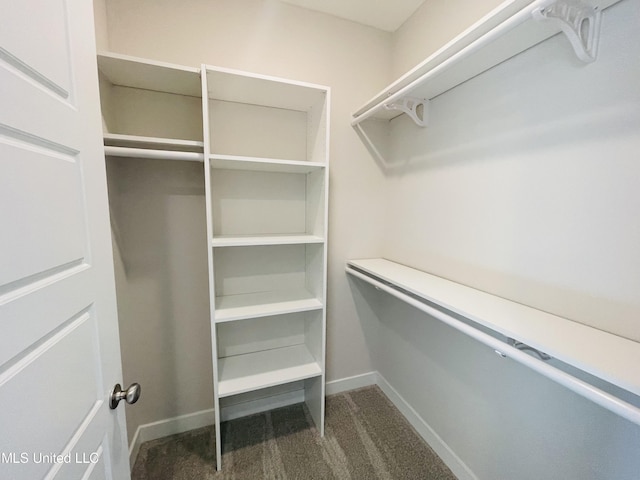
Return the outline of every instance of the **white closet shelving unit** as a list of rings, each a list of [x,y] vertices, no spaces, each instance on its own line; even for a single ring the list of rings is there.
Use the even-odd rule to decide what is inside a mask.
[[[634,366],[640,365],[640,346],[637,342],[561,317],[384,259],[349,260],[346,272],[416,307],[496,350],[497,354],[518,361],[611,411],[635,423],[640,425],[640,379]],[[552,357],[543,360],[522,351],[530,347]],[[567,365],[579,370],[567,372],[563,365]],[[460,317],[472,321],[466,324]],[[580,371],[589,375],[581,378]]]
[[[437,120],[429,117],[429,104],[430,100],[547,39],[561,32],[565,35],[580,60],[587,63],[596,60],[602,10],[618,2],[619,0],[512,0],[506,1],[373,97],[353,114],[352,125],[374,157],[387,166],[393,139],[391,121],[404,114],[411,118],[419,127],[428,127],[429,123]]]
[[[325,331],[328,171],[329,89],[325,87],[203,65],[202,82],[207,228],[209,240],[209,264],[216,423],[217,466],[221,467],[220,399],[298,381],[304,383],[305,401],[319,431],[323,435],[324,413]]]
[[[330,92],[328,87],[203,65],[201,70],[114,54],[98,55],[106,156],[204,162],[207,231],[217,468],[221,469],[220,399],[296,382],[304,389],[304,400],[321,436],[324,432],[327,229],[329,117]]]
[[[419,309],[495,349],[500,356],[512,358],[636,424],[640,424],[640,382],[635,366],[640,365],[640,347],[637,342],[483,292],[382,258],[348,261],[346,272]],[[352,124],[374,157],[386,167],[389,153],[387,142],[393,141],[392,120],[406,113],[420,128],[438,120],[428,117],[430,100],[554,35],[561,33],[566,36],[579,60],[589,63],[596,60],[602,11],[620,0],[514,0],[505,2],[379,93],[353,114]],[[535,349],[543,358],[534,358],[521,350]]]

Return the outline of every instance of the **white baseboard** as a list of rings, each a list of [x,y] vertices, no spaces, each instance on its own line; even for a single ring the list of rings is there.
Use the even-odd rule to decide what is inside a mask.
[[[215,422],[213,409],[210,409],[162,420],[148,424],[140,425],[137,429],[131,442],[129,450],[130,466],[133,467],[142,443],[164,437],[211,425]]]
[[[132,471],[139,453],[140,447],[142,442],[139,440],[140,434],[140,427],[138,427],[130,443],[129,448],[129,455],[130,471]]]
[[[429,445],[459,480],[478,480],[478,478],[429,425],[415,410],[386,380],[383,376],[376,372],[377,380],[377,384],[380,388],[418,433]]]
[[[129,451],[130,467],[133,468],[141,446],[145,442],[215,424],[215,417],[214,408],[138,426],[130,445]],[[221,421],[226,421],[302,402],[304,401],[304,390],[299,389],[294,391],[285,392],[279,394],[223,406],[220,408]]]
[[[331,381],[326,383],[325,387],[326,391],[326,395],[331,395],[363,387],[377,384],[377,372],[369,372],[367,373]]]
[[[327,395],[335,394],[371,385],[378,385],[380,388],[418,433],[444,462],[459,480],[478,480],[474,474],[416,411],[386,380],[386,379],[376,371],[327,382],[326,391]],[[132,469],[142,443],[164,437],[211,425],[215,422],[214,410],[210,409],[146,424],[138,427],[132,440],[129,451],[130,464]],[[225,421],[297,403],[304,402],[304,390],[299,389],[271,396],[229,405],[221,407],[221,420]]]

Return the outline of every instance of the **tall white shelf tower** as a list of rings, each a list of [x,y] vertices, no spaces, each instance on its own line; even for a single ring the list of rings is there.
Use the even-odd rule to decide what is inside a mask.
[[[321,434],[324,428],[327,231],[329,98],[330,90],[326,87],[202,65],[202,85],[204,146],[212,347],[216,424],[217,466],[221,467],[220,399],[293,382],[303,383],[305,402]]]

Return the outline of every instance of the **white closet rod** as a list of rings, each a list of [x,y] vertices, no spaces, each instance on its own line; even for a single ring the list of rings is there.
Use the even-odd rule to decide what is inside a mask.
[[[532,13],[535,9],[550,3],[550,0],[537,0],[532,3],[474,41],[433,68],[401,88],[397,91],[352,120],[351,125],[354,126],[372,116],[380,110],[384,108],[384,105],[391,104],[400,99],[404,96],[410,94],[413,89],[465,58],[479,50],[489,43],[525,22],[532,19]]]
[[[138,148],[111,146],[105,146],[105,155],[108,156],[138,158],[168,160],[192,161],[203,162],[204,160],[204,154],[195,152],[169,151],[167,150],[157,150]]]
[[[598,388],[537,359],[481,331],[476,329],[457,319],[369,276],[347,267],[347,273],[356,277],[393,296],[477,340],[502,354],[511,358],[608,410],[640,426],[640,409]]]

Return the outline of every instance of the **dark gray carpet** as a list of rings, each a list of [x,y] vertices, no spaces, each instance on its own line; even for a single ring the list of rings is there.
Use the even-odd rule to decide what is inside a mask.
[[[424,441],[418,435],[378,387],[368,387],[327,397],[326,410],[325,438],[319,436],[304,406],[299,404],[224,423],[222,427],[223,449],[223,471],[215,472],[214,435],[212,426],[148,442],[142,445],[132,475],[132,480],[254,480],[268,479],[289,480],[399,480],[403,479],[452,480],[456,478]]]

